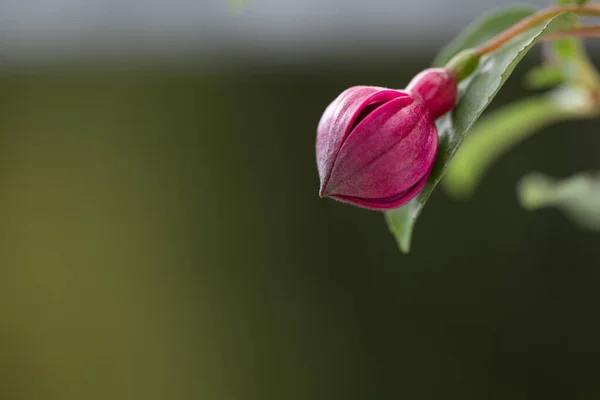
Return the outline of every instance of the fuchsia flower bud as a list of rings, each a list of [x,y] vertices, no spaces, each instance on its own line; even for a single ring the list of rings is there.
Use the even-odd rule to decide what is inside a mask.
[[[425,104],[434,120],[445,114],[455,106],[457,98],[457,84],[456,79],[452,73],[446,68],[431,68],[423,71],[413,78],[407,87],[406,91],[419,95]]]
[[[321,185],[320,196],[331,197],[340,201],[375,210],[385,210],[399,207],[407,203],[416,196],[425,184],[433,168],[437,154],[438,136],[434,120],[452,108],[456,100],[456,81],[447,73],[433,69],[427,70],[415,77],[406,92],[378,87],[359,86],[350,88],[339,95],[326,109],[318,125],[316,147],[317,161]]]

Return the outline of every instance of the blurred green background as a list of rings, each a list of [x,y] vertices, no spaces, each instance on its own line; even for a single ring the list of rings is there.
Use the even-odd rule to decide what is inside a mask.
[[[190,65],[149,68],[47,66],[3,71],[0,86],[0,399],[179,399],[234,400],[299,399],[597,399],[600,395],[598,378],[600,250],[598,234],[581,231],[554,209],[529,213],[518,207],[514,185],[523,174],[536,170],[558,177],[598,167],[599,121],[584,121],[561,124],[534,136],[493,167],[472,200],[458,203],[437,190],[417,225],[411,255],[401,255],[380,214],[319,198],[314,151],[315,128],[323,108],[343,89],[356,83],[402,87],[415,73],[426,67],[434,54],[415,53],[350,62],[309,63],[295,66],[207,68]],[[493,104],[498,106],[524,94],[519,78],[538,55],[527,58]]]

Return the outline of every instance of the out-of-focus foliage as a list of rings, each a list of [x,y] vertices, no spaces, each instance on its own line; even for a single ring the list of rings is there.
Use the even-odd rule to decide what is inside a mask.
[[[600,80],[596,68],[591,62],[580,40],[573,38],[565,38],[543,44],[543,65],[530,70],[526,80],[529,87],[539,89],[560,85],[560,89],[530,99],[517,101],[484,117],[474,128],[450,166],[445,179],[445,185],[449,192],[458,197],[467,196],[473,192],[485,172],[499,157],[525,138],[547,126],[561,120],[593,117],[597,115],[597,94],[600,89]],[[540,191],[542,179],[526,178],[520,187],[528,193],[547,193]],[[590,214],[594,203],[582,202],[583,214]],[[578,203],[570,200],[569,207],[571,215]],[[562,1],[563,5],[577,3],[572,1]]]
[[[517,101],[497,111],[484,116],[469,133],[469,137],[463,144],[450,164],[443,181],[445,187],[453,196],[462,197],[470,195],[476,187],[490,165],[520,142],[537,131],[555,122],[579,114],[570,108],[562,108],[562,102],[556,101],[551,97],[537,96]]]
[[[582,5],[590,1],[588,0],[558,0],[557,3],[557,4],[562,5],[569,5],[573,4],[578,5]]]
[[[583,228],[594,230],[600,230],[600,174],[581,173],[564,180],[556,180],[538,172],[526,176],[519,182],[518,189],[519,198],[523,207],[532,210],[550,206],[556,207],[564,212]]]
[[[230,5],[232,8],[233,9],[237,11],[242,10],[245,6],[247,2],[247,0],[228,0]]]
[[[403,252],[409,252],[413,229],[417,219],[429,197],[440,180],[448,164],[462,143],[463,138],[483,112],[506,81],[518,63],[544,33],[567,28],[574,22],[573,14],[565,13],[533,28],[515,38],[500,49],[483,58],[479,66],[472,76],[461,84],[459,101],[455,109],[438,120],[437,124],[440,137],[440,144],[436,166],[427,184],[417,197],[405,206],[385,213],[388,225]],[[511,25],[504,14],[496,14],[505,24],[496,23],[495,18],[484,18],[485,24],[477,25],[478,29],[467,30],[464,38],[460,37],[455,42],[462,44],[451,47],[457,51],[463,50],[462,46],[470,46],[477,45],[477,38],[491,36],[501,32]]]
[[[523,5],[499,10],[480,18],[469,25],[453,40],[440,51],[433,61],[433,65],[439,67],[443,67],[451,58],[462,50],[475,47],[499,34],[524,18],[529,16],[537,10],[533,7]]]
[[[526,86],[531,89],[545,89],[553,87],[564,82],[565,78],[562,68],[556,66],[546,65],[541,65],[530,70],[526,76],[525,79]]]

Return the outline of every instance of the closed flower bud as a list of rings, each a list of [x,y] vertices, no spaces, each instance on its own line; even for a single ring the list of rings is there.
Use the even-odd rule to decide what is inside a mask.
[[[413,78],[405,90],[419,96],[425,104],[433,118],[436,119],[449,111],[455,106],[457,98],[457,83],[455,74],[446,68],[430,68],[423,71]]]
[[[401,91],[376,87],[358,86],[347,89],[334,100],[325,111],[318,125],[316,146],[317,160],[320,179],[320,195],[369,209],[382,210],[397,208],[407,203],[416,196],[425,184],[433,168],[437,153],[438,137],[434,119],[447,105],[456,101],[434,101],[433,97],[424,96],[429,92],[426,80],[413,84],[413,90],[420,90],[424,93],[414,94],[410,91]],[[427,106],[435,104],[435,113],[431,113]]]

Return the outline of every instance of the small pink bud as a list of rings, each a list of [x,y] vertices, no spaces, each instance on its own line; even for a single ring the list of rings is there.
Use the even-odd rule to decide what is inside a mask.
[[[437,119],[449,111],[456,105],[458,88],[456,78],[452,72],[445,68],[431,68],[423,71],[413,78],[405,90],[412,94],[419,96],[428,108],[433,119]]]
[[[420,98],[408,92],[377,87],[357,86],[345,90],[326,109],[318,125],[316,145],[317,161],[320,179],[320,195],[373,210],[384,210],[400,207],[415,197],[425,184],[433,168],[437,153],[438,137],[434,119]]]

